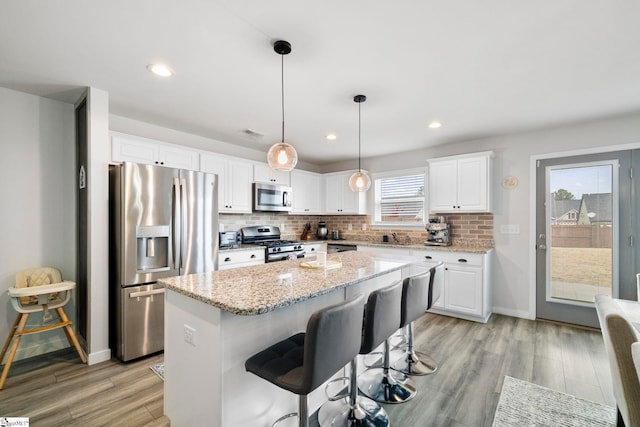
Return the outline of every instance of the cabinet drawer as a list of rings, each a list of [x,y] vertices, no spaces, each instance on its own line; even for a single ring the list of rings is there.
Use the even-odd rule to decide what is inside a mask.
[[[473,266],[482,266],[483,264],[484,254],[479,253],[457,252],[435,251],[414,251],[413,254],[424,257],[431,260],[437,261],[441,261],[447,264],[457,264]]]
[[[238,251],[223,251],[219,252],[218,259],[218,263],[219,269],[223,269],[223,266],[229,265],[230,266],[247,263],[252,263],[259,264],[264,263],[264,249],[254,249],[256,250]]]

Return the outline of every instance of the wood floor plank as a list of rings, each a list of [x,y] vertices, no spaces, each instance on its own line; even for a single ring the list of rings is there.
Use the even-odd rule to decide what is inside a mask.
[[[413,400],[399,405],[384,405],[394,426],[465,427],[491,427],[505,374],[553,389],[612,405],[613,399],[608,361],[600,333],[558,324],[494,315],[484,324],[433,314],[427,314],[415,322],[415,346],[429,353],[439,364],[436,374],[414,378],[419,392]],[[29,417],[33,427],[117,425],[122,426],[167,427],[171,422],[163,413],[163,382],[148,368],[162,360],[162,353],[126,364],[113,360],[90,366],[79,363],[78,355],[70,351],[18,362],[12,369],[4,390],[0,391],[0,416],[12,415]]]

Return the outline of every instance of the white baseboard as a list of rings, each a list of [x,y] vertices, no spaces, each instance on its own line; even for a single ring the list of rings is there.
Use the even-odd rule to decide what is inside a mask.
[[[87,355],[87,363],[89,366],[103,362],[111,359],[111,351],[110,349],[106,349],[100,351],[91,353]]]
[[[528,311],[520,310],[516,310],[508,308],[500,307],[495,307],[495,305],[492,309],[495,314],[507,315],[508,316],[522,318],[532,320],[535,320],[530,317],[530,313]]]

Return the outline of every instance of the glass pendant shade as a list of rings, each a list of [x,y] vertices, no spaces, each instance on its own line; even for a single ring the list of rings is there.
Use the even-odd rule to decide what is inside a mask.
[[[370,188],[371,184],[371,180],[367,173],[362,171],[359,171],[352,174],[349,180],[349,185],[352,191],[357,192],[365,192]]]
[[[295,168],[298,161],[298,156],[294,147],[286,142],[280,142],[271,146],[268,152],[267,159],[268,164],[272,169],[284,171],[290,171]]]

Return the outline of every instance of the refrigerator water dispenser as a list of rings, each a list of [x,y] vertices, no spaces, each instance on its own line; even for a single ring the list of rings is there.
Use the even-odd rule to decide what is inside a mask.
[[[169,251],[169,239],[170,229],[168,225],[160,226],[140,226],[136,227],[137,253],[137,272],[152,272],[165,271],[170,269]]]

